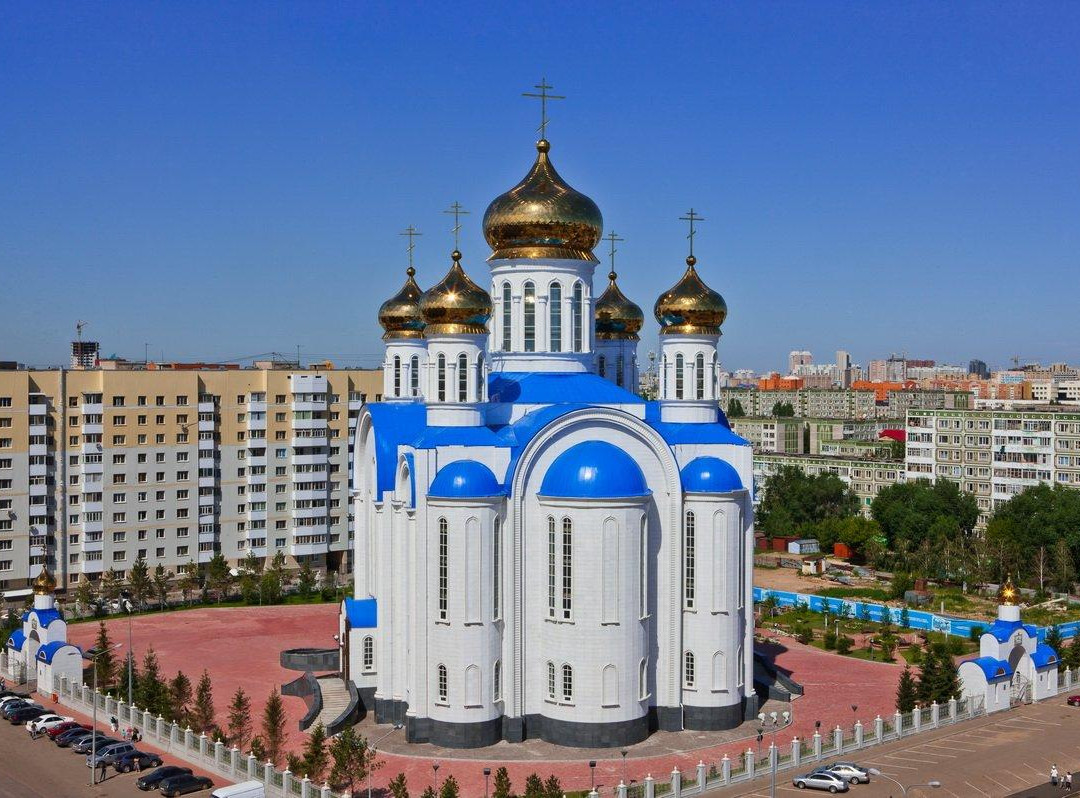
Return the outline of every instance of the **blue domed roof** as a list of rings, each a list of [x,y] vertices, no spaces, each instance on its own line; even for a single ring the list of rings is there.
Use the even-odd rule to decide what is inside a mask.
[[[556,458],[545,475],[539,494],[548,497],[589,499],[639,497],[648,495],[649,491],[640,467],[627,453],[612,444],[601,441],[586,441],[573,446]]]
[[[450,463],[439,470],[428,491],[429,497],[442,498],[477,498],[501,495],[504,491],[491,470],[483,464],[469,460],[458,460]]]
[[[710,456],[702,456],[693,460],[682,469],[681,474],[683,490],[687,492],[706,493],[726,493],[743,489],[741,478],[735,468],[729,463],[718,458]]]

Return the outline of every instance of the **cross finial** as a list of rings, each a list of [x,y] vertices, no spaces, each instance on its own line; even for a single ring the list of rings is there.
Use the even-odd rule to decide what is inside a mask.
[[[546,112],[546,104],[548,100],[559,100],[566,99],[566,97],[557,95],[549,94],[548,90],[554,87],[546,83],[546,78],[542,78],[540,84],[536,84],[534,88],[538,89],[539,93],[533,93],[527,92],[522,94],[522,96],[539,99],[541,107],[541,122],[538,129],[541,140],[546,140],[546,127],[549,121]]]
[[[470,212],[464,209],[456,200],[444,213],[453,215],[455,220],[455,224],[451,231],[454,235],[455,251],[459,251],[459,233],[461,229],[460,218],[461,215],[468,215]]]
[[[689,232],[687,237],[689,240],[689,258],[694,258],[693,250],[694,238],[696,234],[695,227],[695,222],[705,220],[704,218],[696,214],[692,207],[685,216],[679,217],[680,220],[687,221],[689,225]]]
[[[399,233],[399,235],[408,237],[409,242],[407,248],[409,263],[409,269],[413,269],[413,254],[415,246],[414,238],[422,235],[413,225],[409,225],[404,232]]]
[[[618,234],[613,230],[604,238],[610,242],[610,250],[609,254],[610,260],[610,268],[609,279],[613,280],[616,279],[615,265],[616,243],[625,240],[617,235]]]

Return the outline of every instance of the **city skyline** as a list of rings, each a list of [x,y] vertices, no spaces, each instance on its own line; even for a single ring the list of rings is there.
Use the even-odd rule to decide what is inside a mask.
[[[926,5],[917,11],[791,6],[782,16],[765,9],[700,6],[669,18],[646,11],[606,19],[605,45],[583,62],[580,45],[594,30],[552,12],[495,23],[469,6],[406,18],[402,9],[337,10],[316,19],[277,4],[260,10],[119,6],[58,18],[29,8],[5,10],[0,65],[13,79],[0,88],[9,146],[0,156],[9,189],[0,200],[5,228],[0,257],[22,279],[3,318],[4,358],[42,365],[64,362],[77,319],[106,354],[184,360],[220,361],[273,350],[346,365],[375,365],[381,357],[374,311],[400,282],[407,260],[401,230],[416,224],[418,281],[430,287],[446,270],[453,241],[443,209],[456,200],[473,212],[462,220],[463,264],[479,285],[489,284],[479,215],[492,193],[519,179],[534,140],[539,109],[522,95],[544,76],[566,100],[551,108],[552,159],[568,182],[598,200],[608,230],[623,236],[616,265],[624,292],[647,311],[640,355],[657,347],[652,301],[681,274],[686,232],[678,218],[691,205],[705,217],[696,243],[700,270],[731,307],[719,353],[727,369],[779,370],[793,345],[824,353],[845,347],[858,364],[900,350],[950,363],[1076,360],[1071,314],[1047,312],[1048,288],[1073,278],[1080,200],[1075,180],[1080,156],[1062,146],[1076,127],[1079,14],[979,13]],[[518,64],[515,41],[526,29],[546,33],[545,63]],[[593,284],[601,287],[608,260],[603,257]]]

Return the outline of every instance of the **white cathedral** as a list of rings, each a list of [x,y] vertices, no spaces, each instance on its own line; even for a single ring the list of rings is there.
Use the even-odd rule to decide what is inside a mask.
[[[540,140],[535,163],[522,182],[490,203],[482,224],[490,247],[490,294],[467,277],[456,249],[444,279],[423,292],[410,266],[404,287],[378,313],[386,344],[383,401],[365,405],[356,427],[353,497],[356,523],[354,597],[342,606],[344,672],[379,723],[402,723],[408,740],[464,748],[535,738],[569,746],[621,746],[641,741],[655,730],[732,728],[757,713],[752,648],[752,466],[750,445],[732,432],[717,402],[718,344],[727,309],[722,297],[702,282],[692,253],[680,280],[654,304],[661,335],[659,401],[639,397],[636,352],[643,312],[620,292],[613,270],[602,295],[594,295],[593,275],[604,222],[596,203],[564,182],[550,161],[548,140]]]

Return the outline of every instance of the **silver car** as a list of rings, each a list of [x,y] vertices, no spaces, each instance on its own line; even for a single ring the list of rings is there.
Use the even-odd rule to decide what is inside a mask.
[[[825,766],[823,769],[838,776],[853,785],[862,783],[865,784],[870,782],[870,774],[867,769],[850,762],[836,762]]]
[[[792,780],[793,785],[800,789],[808,788],[828,791],[834,793],[847,792],[849,788],[848,783],[840,777],[827,771],[821,770],[796,777]]]
[[[121,741],[104,746],[99,746],[96,751],[93,758],[88,753],[86,760],[88,767],[97,767],[103,764],[108,765],[112,765],[117,757],[121,755],[135,750],[135,744]]]

